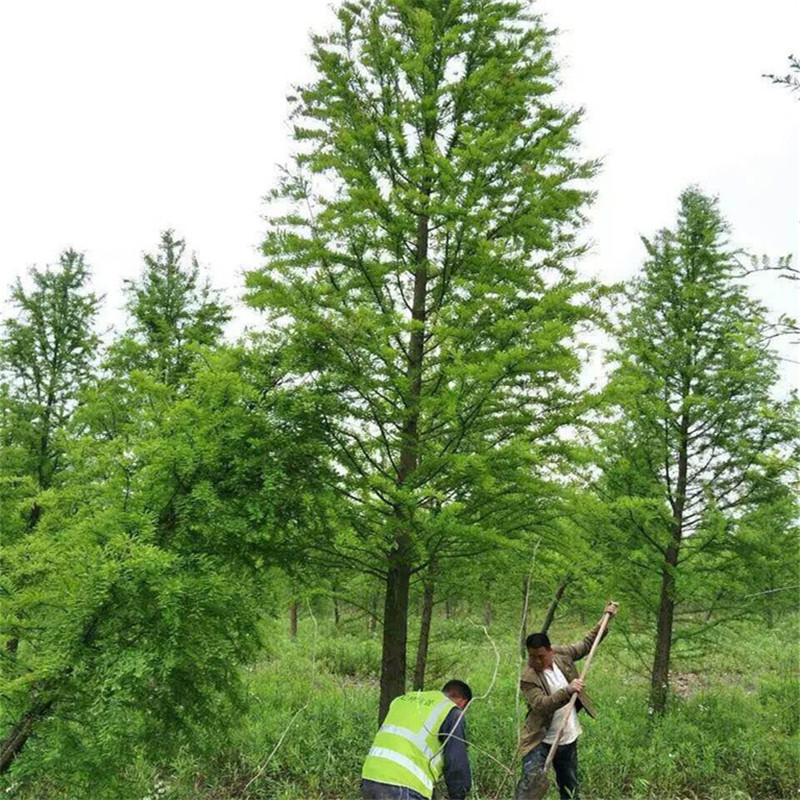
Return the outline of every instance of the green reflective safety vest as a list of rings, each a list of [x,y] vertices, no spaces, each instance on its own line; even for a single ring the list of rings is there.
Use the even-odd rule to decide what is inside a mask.
[[[386,784],[410,788],[427,798],[431,798],[435,782],[442,775],[442,746],[438,739],[439,728],[452,708],[457,707],[454,702],[438,691],[406,693],[393,701],[383,724],[377,734],[364,764],[362,778]]]

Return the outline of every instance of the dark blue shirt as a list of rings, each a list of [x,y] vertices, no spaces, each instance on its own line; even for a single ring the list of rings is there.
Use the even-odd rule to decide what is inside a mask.
[[[471,787],[471,773],[467,747],[467,740],[465,724],[461,708],[452,708],[439,728],[439,740],[445,743],[443,752],[444,762],[444,776],[450,800],[464,800]]]

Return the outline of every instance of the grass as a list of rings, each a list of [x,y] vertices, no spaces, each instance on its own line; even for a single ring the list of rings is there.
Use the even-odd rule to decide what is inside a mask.
[[[716,631],[701,660],[688,648],[676,647],[675,672],[688,677],[681,682],[683,696],[672,696],[668,713],[660,719],[647,712],[647,676],[635,667],[624,639],[612,636],[600,648],[587,683],[599,713],[595,722],[582,715],[584,732],[580,745],[582,783],[585,800],[620,798],[642,800],[775,800],[800,796],[798,719],[800,692],[798,687],[797,618],[789,618],[771,632],[748,623]],[[273,630],[274,655],[249,672],[250,708],[246,723],[213,765],[184,764],[170,784],[170,798],[218,800],[242,796],[275,800],[341,800],[358,797],[360,767],[376,727],[380,649],[378,640],[339,633],[324,623],[318,631],[304,630],[295,641]],[[490,631],[501,655],[494,686],[488,696],[474,702],[467,717],[475,784],[472,796],[478,800],[511,796],[519,766],[515,753],[517,723],[515,709],[519,662],[514,637],[499,629]],[[478,627],[440,620],[432,656],[434,674],[428,686],[437,686],[451,674],[467,680],[480,697],[489,689],[496,664],[493,647]],[[573,626],[553,631],[559,641],[574,641],[584,630]],[[244,786],[260,772],[245,794]]]
[[[799,746],[800,688],[798,681],[797,616],[786,618],[771,632],[748,623],[716,630],[701,648],[679,644],[674,651],[674,671],[681,694],[672,696],[668,713],[660,718],[647,712],[648,679],[632,652],[637,643],[612,634],[599,649],[586,685],[599,712],[596,722],[581,714],[584,731],[579,750],[584,800],[786,800],[800,796]],[[228,738],[221,737],[209,719],[209,736],[221,742],[213,757],[190,756],[157,770],[149,764],[131,765],[130,800],[234,800],[347,800],[358,797],[361,764],[376,730],[380,647],[378,639],[341,631],[325,620],[318,627],[304,624],[297,639],[291,639],[276,621],[267,632],[269,653],[246,673],[248,698],[245,718]],[[436,619],[428,688],[438,687],[450,676],[469,681],[477,697],[467,715],[474,780],[473,800],[511,798],[520,766],[515,754],[518,724],[524,715],[524,702],[516,716],[519,657],[513,625],[489,629],[501,660],[481,628],[470,623]],[[554,641],[575,641],[586,631],[583,626],[558,624],[552,632]],[[43,800],[51,796],[43,780],[31,796]],[[154,782],[157,774],[166,782],[156,790]]]

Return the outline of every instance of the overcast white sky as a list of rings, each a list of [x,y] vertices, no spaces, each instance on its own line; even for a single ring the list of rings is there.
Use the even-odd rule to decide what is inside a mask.
[[[107,295],[108,322],[120,304],[122,278],[139,274],[142,250],[154,250],[160,229],[174,227],[233,300],[241,293],[241,271],[259,264],[257,248],[264,229],[261,201],[290,152],[285,97],[292,84],[309,79],[308,32],[330,27],[329,0],[232,0],[209,2],[202,0],[5,0],[0,8],[0,296],[7,297],[7,285],[30,265],[52,263],[67,245],[86,252],[98,291]],[[562,100],[587,109],[581,136],[587,155],[605,160],[587,236],[596,244],[584,268],[611,281],[631,275],[642,261],[639,236],[673,224],[678,193],[692,182],[719,196],[737,244],[758,253],[797,255],[800,212],[800,101],[760,76],[764,72],[785,72],[789,53],[800,55],[800,1],[768,0],[748,3],[725,0],[538,0],[536,7],[561,34],[555,46],[562,65]],[[798,315],[794,285],[772,278],[757,288],[774,308]]]

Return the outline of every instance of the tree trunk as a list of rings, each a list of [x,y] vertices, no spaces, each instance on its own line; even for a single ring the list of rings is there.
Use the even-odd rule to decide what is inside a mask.
[[[290,635],[292,638],[296,638],[298,631],[298,623],[299,601],[294,601],[290,607]]]
[[[392,700],[405,693],[408,609],[411,570],[403,551],[402,555],[394,552],[390,557],[393,562],[388,574],[387,580],[384,613],[380,686],[379,725],[383,723]]]
[[[571,579],[571,577],[567,574],[558,586],[547,612],[541,628],[541,633],[547,633],[552,622],[562,596]]]
[[[22,750],[33,731],[35,723],[49,712],[53,704],[52,700],[37,703],[32,710],[25,713],[21,719],[14,725],[9,733],[0,745],[0,774],[5,773],[10,767],[16,757]]]
[[[397,527],[393,548],[390,552],[386,590],[380,687],[379,724],[383,722],[392,700],[405,692],[408,609],[412,551],[411,541],[407,531],[412,522],[413,506],[405,507],[399,499],[395,511]],[[414,323],[409,338],[406,375],[409,385],[406,416],[403,423],[397,481],[397,488],[402,489],[417,469],[419,457],[419,422],[427,305],[429,219],[424,211],[418,217],[416,243],[414,289],[411,316]],[[422,193],[426,198],[430,193],[429,180],[425,178]]]
[[[763,608],[764,618],[767,629],[772,630],[775,626],[773,604],[774,601],[772,596],[768,595],[765,598],[765,602]]]
[[[683,521],[688,475],[688,434],[690,423],[688,414],[684,412],[681,416],[677,463],[678,471],[675,494],[671,501],[673,514],[670,532],[671,540],[665,552],[662,568],[662,577],[654,658],[651,676],[650,697],[650,705],[654,713],[661,715],[666,711],[669,685],[669,674],[676,592],[676,575],[683,532]],[[689,397],[689,385],[684,385],[683,397]]]
[[[523,602],[520,629],[520,646],[523,657],[526,657],[526,650],[527,628],[529,612],[530,594],[530,589],[531,579],[528,573],[523,582]]]
[[[376,592],[372,594],[370,602],[370,613],[368,616],[368,633],[370,636],[374,636],[376,632],[377,626],[379,598],[379,594]]]
[[[675,580],[674,569],[677,564],[678,548],[673,544],[668,548],[662,571],[662,580],[653,668],[651,674],[650,705],[654,713],[662,714],[666,711],[669,681],[669,672],[674,613]]]
[[[484,626],[488,628],[492,621],[493,617],[493,609],[490,591],[491,583],[488,579],[484,586],[484,596],[483,619]]]
[[[429,645],[435,587],[435,563],[432,559],[425,582],[420,630],[413,683],[413,688],[419,691],[423,690]]]
[[[768,583],[768,589],[763,596],[763,606],[762,604],[764,619],[768,630],[772,630],[775,624],[774,617],[774,602],[776,595],[776,582],[770,574],[770,579]]]

